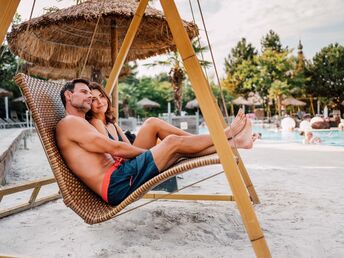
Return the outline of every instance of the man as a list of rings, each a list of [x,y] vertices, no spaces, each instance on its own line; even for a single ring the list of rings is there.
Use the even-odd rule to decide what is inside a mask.
[[[66,116],[57,125],[56,132],[57,144],[65,160],[69,167],[82,181],[107,202],[114,205],[118,204],[126,197],[141,185],[156,175],[170,166],[181,157],[186,156],[190,157],[209,154],[215,151],[210,135],[195,135],[189,136],[167,135],[160,143],[149,150],[143,149],[123,142],[111,140],[99,132],[90,124],[85,119],[85,114],[91,108],[92,98],[91,92],[88,86],[89,81],[81,79],[77,79],[70,82],[66,83],[61,92],[61,98],[66,110]],[[239,148],[251,148],[253,143],[250,121],[243,116],[244,123],[239,133],[235,137],[235,145],[232,139],[229,143]],[[230,127],[225,129],[228,140],[233,137]]]

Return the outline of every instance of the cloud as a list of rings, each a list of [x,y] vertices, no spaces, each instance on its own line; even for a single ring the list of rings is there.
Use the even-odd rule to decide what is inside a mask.
[[[199,0],[203,13],[219,72],[223,75],[224,71],[223,65],[224,59],[240,39],[244,37],[258,49],[260,50],[260,39],[271,29],[279,34],[283,45],[289,45],[290,48],[296,48],[300,38],[303,42],[305,54],[307,58],[312,58],[316,52],[327,45],[336,42],[344,44],[344,0],[327,0],[326,2],[322,0],[288,0],[290,1],[279,0]],[[188,0],[176,0],[176,4],[181,15],[185,19],[191,21],[192,17]],[[54,6],[65,7],[72,4],[73,0],[65,0],[59,3],[51,0],[49,1],[37,1],[36,14],[45,6]],[[201,30],[203,28],[196,0],[191,0],[197,24]],[[33,0],[28,1],[21,1],[20,7],[21,13],[29,14]],[[161,10],[159,1],[154,1],[153,6]],[[202,42],[206,44],[206,38],[202,31]],[[206,57],[210,59],[209,52]]]
[[[271,29],[279,34],[284,45],[290,44],[289,47],[296,48],[299,39],[306,39],[304,46],[304,50],[310,58],[326,44],[334,42],[344,43],[344,26],[338,26],[338,24],[343,25],[344,19],[344,1],[338,0],[330,0],[326,2],[319,0],[291,0],[287,1],[277,0],[270,0],[266,1],[260,0],[240,0],[235,1],[216,1],[221,3],[221,7],[214,12],[208,13],[207,3],[203,9],[204,14],[215,55],[218,66],[222,66],[225,57],[236,44],[243,36],[257,48],[260,49],[260,39]],[[201,24],[199,19],[196,24]],[[218,70],[222,72],[223,68]]]

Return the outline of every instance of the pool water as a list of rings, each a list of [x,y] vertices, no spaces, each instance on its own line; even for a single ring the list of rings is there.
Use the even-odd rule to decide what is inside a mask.
[[[262,140],[268,140],[280,142],[291,143],[289,142],[302,143],[305,136],[301,136],[298,131],[290,132],[281,131],[277,131],[270,129],[264,128],[260,125],[255,125],[254,123],[253,128],[253,132],[262,133]],[[313,137],[319,137],[321,140],[321,144],[326,145],[335,146],[339,146],[344,147],[344,131],[334,130],[313,130]],[[208,128],[199,128],[200,134],[208,133]]]
[[[298,131],[290,132],[281,131],[275,132],[277,131],[270,130],[263,128],[260,126],[255,125],[253,128],[253,131],[262,133],[262,139],[269,140],[288,142],[291,142],[302,143],[304,136],[301,136]],[[321,144],[335,146],[340,146],[344,147],[344,131],[332,130],[314,130],[313,133],[313,137],[319,137],[321,140]]]

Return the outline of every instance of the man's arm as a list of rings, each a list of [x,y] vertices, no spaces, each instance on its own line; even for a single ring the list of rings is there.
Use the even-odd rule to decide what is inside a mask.
[[[127,159],[133,158],[147,150],[142,149],[123,142],[113,141],[109,139],[105,136],[100,133],[91,125],[85,120],[81,118],[73,116],[68,116],[63,119],[58,125],[56,129],[57,136],[59,144],[63,144],[63,142],[70,141],[77,143],[81,147],[87,151],[91,152],[100,153],[109,153],[109,154]],[[62,137],[63,140],[58,138]]]

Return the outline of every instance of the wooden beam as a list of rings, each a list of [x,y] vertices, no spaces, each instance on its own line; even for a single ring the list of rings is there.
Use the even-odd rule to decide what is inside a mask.
[[[14,214],[43,204],[50,201],[55,200],[61,197],[60,193],[49,195],[41,198],[37,200],[36,199],[42,186],[52,184],[56,182],[56,179],[53,177],[45,179],[40,179],[26,183],[14,186],[10,186],[0,189],[0,202],[2,197],[6,195],[14,194],[20,192],[32,189],[34,189],[32,193],[28,202],[12,207],[8,208],[4,210],[0,210],[0,218]]]
[[[21,0],[1,0],[0,11],[0,44],[1,46],[4,40],[8,29],[12,21],[20,1]]]
[[[250,178],[246,168],[237,149],[236,148],[232,148],[232,150],[237,157],[238,159],[238,165],[240,172],[240,173],[248,191],[250,196],[253,203],[254,204],[259,204],[260,202],[259,198],[256,192],[253,184]]]
[[[231,195],[214,195],[194,194],[160,194],[152,193],[148,193],[143,196],[144,199],[149,199],[176,200],[193,200],[212,201],[234,201],[234,197]]]
[[[257,257],[271,257],[270,252],[253,208],[244,183],[238,167],[233,157],[234,156],[223,130],[223,118],[219,118],[217,110],[212,100],[211,92],[208,84],[191,44],[173,0],[160,0],[162,6],[168,23],[178,50],[182,58],[196,96],[213,140],[216,149],[224,169],[228,181],[230,185],[244,224],[250,240]]]
[[[41,179],[29,182],[30,183],[25,183],[14,186],[5,187],[1,189],[0,190],[0,197],[11,194],[27,190],[45,185],[51,184],[56,182],[56,180],[53,176],[52,178],[45,179]]]
[[[119,52],[114,65],[111,72],[106,85],[105,90],[108,95],[111,95],[112,92],[116,82],[117,82],[120,72],[128,53],[140,24],[146,8],[149,0],[141,0],[131,23],[125,37],[122,45]]]
[[[61,198],[61,195],[59,194],[54,194],[46,197],[41,198],[36,201],[32,203],[26,203],[10,208],[0,211],[0,218],[1,218],[21,212],[41,205],[54,200]]]
[[[31,195],[29,202],[31,204],[33,204],[35,201],[41,188],[41,186],[37,187],[35,187],[34,190]]]

